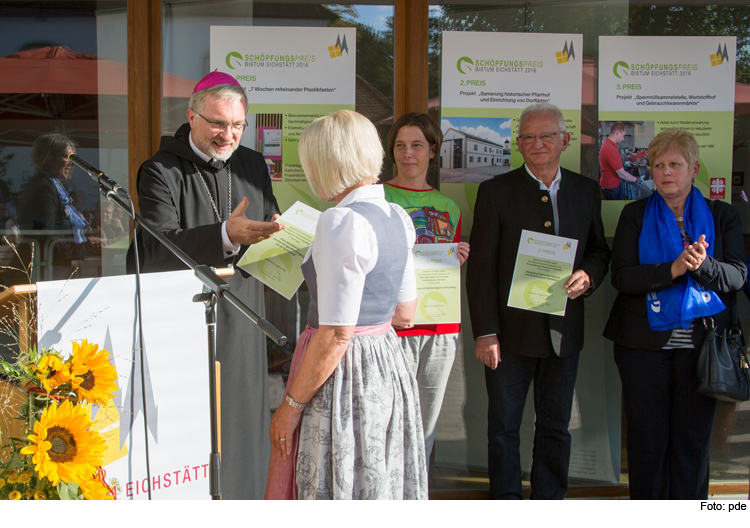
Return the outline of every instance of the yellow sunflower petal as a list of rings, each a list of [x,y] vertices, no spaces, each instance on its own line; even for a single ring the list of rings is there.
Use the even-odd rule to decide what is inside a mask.
[[[70,361],[70,369],[74,377],[71,382],[73,388],[78,391],[80,398],[90,403],[105,405],[114,397],[114,393],[117,389],[117,373],[115,367],[111,364],[109,352],[105,349],[98,350],[98,345],[92,344],[84,340],[80,346],[75,346]]]
[[[92,424],[90,417],[90,405],[73,405],[69,400],[59,405],[53,403],[46,409],[37,423],[40,427],[36,436],[32,435],[26,438],[35,445],[23,447],[26,455],[35,451],[33,461],[40,478],[47,477],[54,487],[60,480],[78,483],[93,474],[96,466],[101,465],[101,458],[105,448],[104,440],[98,432],[89,430]],[[40,442],[42,436],[47,438]]]
[[[79,484],[86,500],[114,500],[114,498],[104,484],[97,480],[90,480]]]

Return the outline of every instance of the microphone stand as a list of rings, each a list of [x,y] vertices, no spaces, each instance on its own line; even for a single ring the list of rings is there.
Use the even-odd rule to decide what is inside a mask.
[[[204,286],[204,292],[193,296],[193,302],[203,302],[205,307],[205,318],[208,336],[209,386],[211,432],[210,475],[210,492],[212,500],[221,500],[220,471],[220,455],[218,449],[218,419],[216,385],[216,313],[218,298],[224,299],[250,319],[261,331],[281,347],[287,343],[287,337],[266,320],[257,314],[232,292],[228,284],[222,279],[207,265],[199,265],[182,250],[149,223],[131,209],[131,200],[126,190],[108,179],[104,173],[93,168],[73,154],[69,159],[96,181],[103,196],[115,204],[191,269]]]

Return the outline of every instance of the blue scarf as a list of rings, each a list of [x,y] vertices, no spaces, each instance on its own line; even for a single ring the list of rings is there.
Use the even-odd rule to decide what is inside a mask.
[[[72,199],[60,180],[54,177],[49,178],[52,180],[65,207],[65,212],[67,217],[71,224],[73,231],[73,238],[75,243],[83,243],[87,241],[84,231],[89,228],[89,224],[82,215],[72,204]]]
[[[647,295],[647,310],[650,327],[655,331],[674,329],[680,327],[688,330],[694,319],[717,314],[726,308],[716,293],[706,289],[692,277],[689,272],[682,276],[681,283]],[[643,225],[639,239],[639,258],[641,264],[658,264],[675,261],[683,250],[682,236],[673,213],[659,193],[655,191],[648,200],[644,214]],[[684,226],[692,241],[697,241],[701,235],[705,235],[709,246],[706,251],[708,256],[713,257],[715,229],[711,211],[699,190],[693,186],[685,202],[684,215]]]

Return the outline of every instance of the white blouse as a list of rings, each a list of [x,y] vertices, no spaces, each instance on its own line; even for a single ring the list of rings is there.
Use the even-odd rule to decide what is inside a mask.
[[[355,202],[368,202],[376,205],[388,214],[392,209],[401,216],[409,248],[405,270],[398,298],[399,303],[411,301],[417,297],[415,273],[411,249],[416,239],[415,231],[410,217],[400,206],[386,202],[382,185],[367,185],[353,190],[336,206],[325,211],[320,216],[316,228],[315,239],[304,260],[312,257],[317,276],[319,324],[334,326],[355,326],[358,319],[366,275],[374,268],[378,257],[378,246],[374,229],[366,219],[345,206]]]

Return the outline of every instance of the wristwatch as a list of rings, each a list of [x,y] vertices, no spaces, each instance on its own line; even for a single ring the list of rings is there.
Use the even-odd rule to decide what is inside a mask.
[[[298,402],[292,398],[290,394],[286,393],[285,400],[287,404],[296,409],[300,410],[304,410],[306,406],[306,403],[302,403]]]

